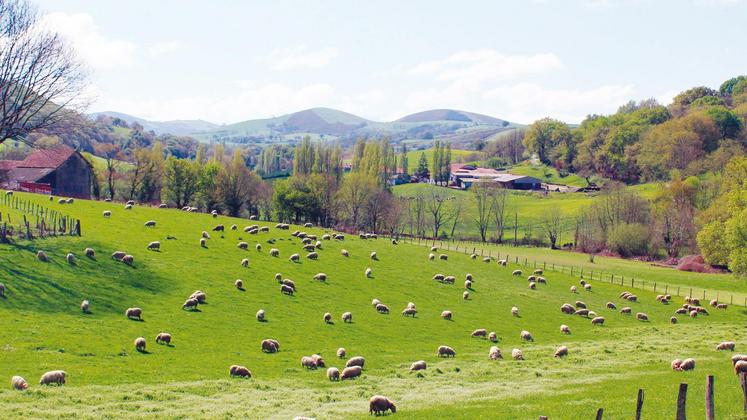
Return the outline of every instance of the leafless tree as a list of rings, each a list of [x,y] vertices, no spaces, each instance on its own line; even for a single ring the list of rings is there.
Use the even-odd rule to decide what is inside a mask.
[[[561,232],[562,226],[560,209],[556,206],[551,206],[546,209],[541,220],[541,225],[550,242],[551,249],[557,249],[558,238]]]
[[[492,186],[486,183],[476,183],[471,187],[474,193],[477,212],[474,222],[478,228],[482,241],[485,242],[487,238],[487,232],[492,220],[492,213],[494,208],[493,203],[492,191],[491,190]]]
[[[28,143],[27,137],[30,133],[50,127],[62,120],[85,108],[86,102],[83,93],[88,82],[88,71],[75,56],[59,34],[50,31],[43,27],[36,9],[26,0],[0,0],[0,142],[10,139]]]
[[[491,201],[492,213],[496,229],[497,239],[499,243],[502,243],[506,222],[506,215],[508,204],[508,191],[499,186],[493,188],[491,196]]]
[[[460,196],[454,196],[451,200],[451,207],[450,205],[451,213],[451,217],[452,225],[450,235],[453,239],[456,226],[461,221],[464,201]]]
[[[440,230],[444,226],[452,219],[453,215],[450,206],[451,197],[442,194],[434,188],[426,198],[426,204],[427,210],[431,218],[434,238],[437,238]]]

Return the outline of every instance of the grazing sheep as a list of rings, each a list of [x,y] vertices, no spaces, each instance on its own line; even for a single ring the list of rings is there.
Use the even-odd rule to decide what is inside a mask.
[[[372,270],[369,266],[369,268],[366,268],[365,273],[365,277],[370,278],[372,275]]]
[[[124,208],[126,210],[131,210],[133,206],[132,204],[126,204]]]
[[[331,323],[332,319],[332,317],[331,313],[325,313],[323,316],[323,321],[328,324]]]
[[[570,329],[567,325],[563,324],[560,327],[560,329],[561,333],[568,334],[572,333],[571,332]]]
[[[256,318],[259,322],[263,322],[265,319],[265,312],[263,309],[259,309],[261,310],[258,310],[255,316],[256,316]]]
[[[136,351],[140,352],[144,352],[146,348],[146,341],[144,337],[139,337],[134,340],[134,345],[136,349]]]
[[[300,255],[296,253],[297,254],[293,254],[289,257],[289,261],[294,262],[299,262],[300,260]]]
[[[731,359],[732,364],[734,365],[740,361],[747,361],[747,355],[739,354],[732,356]]]
[[[636,319],[640,321],[648,321],[648,317],[647,314],[640,312],[639,311],[636,315]]]
[[[75,258],[74,254],[70,253],[69,252],[66,256],[66,260],[69,265],[74,265],[75,263]]]
[[[598,317],[597,316],[596,312],[590,310],[589,312],[588,310],[588,315],[591,319],[592,318]]]
[[[496,333],[491,331],[488,335],[488,340],[492,342],[496,342],[498,341]]]
[[[437,352],[437,356],[440,357],[455,357],[455,351],[454,349],[450,347],[445,345],[442,345],[438,347]]]
[[[519,309],[517,307],[513,307],[512,306],[511,311],[512,316],[517,317],[519,316]]]
[[[747,361],[741,360],[740,360],[734,363],[734,367],[735,373],[736,375],[740,375],[743,373],[747,373]]]
[[[628,301],[637,302],[637,297],[638,296],[630,294],[632,295],[628,295],[626,299],[627,299]]]
[[[345,348],[341,348],[343,347],[339,348],[338,349],[336,353],[336,354],[338,358],[345,358],[346,354],[346,352]]]
[[[478,330],[474,330],[471,334],[471,337],[485,337],[487,336],[487,332],[486,329],[476,329]]]
[[[581,286],[585,286],[586,285],[586,281],[584,279],[580,279],[579,282],[579,283]]]
[[[103,217],[108,218],[111,216],[111,211],[107,210],[106,210],[104,211],[103,212]]]
[[[577,301],[576,300],[575,305],[577,308],[581,308],[586,309],[587,307],[587,305],[582,301]]]
[[[249,260],[245,258],[243,260],[242,258],[241,265],[243,267],[248,267],[249,265]]]
[[[126,203],[126,204],[133,205],[135,204],[134,200],[128,200]]]
[[[231,365],[229,369],[229,373],[230,377],[234,377],[251,378],[252,375],[250,370],[247,368],[243,366],[237,365]]]
[[[561,312],[565,313],[566,314],[573,315],[575,312],[575,308],[571,305],[567,303],[566,303],[561,306]]]
[[[670,319],[670,323],[673,324],[677,324],[678,320],[675,316],[672,316]]]
[[[606,306],[608,309],[615,310],[617,309],[615,304],[612,302],[607,302]]]
[[[121,262],[123,262],[123,263],[131,266],[134,262],[134,258],[133,256],[128,254],[123,257],[122,256]]]
[[[568,350],[567,346],[561,346],[555,351],[554,356],[555,358],[563,357],[568,355]]]
[[[41,250],[37,252],[37,259],[40,261],[44,262],[48,262],[49,260],[48,256],[47,255],[44,251]]]
[[[715,350],[727,350],[734,351],[735,349],[735,343],[730,341],[726,342],[719,343]]]
[[[531,333],[525,330],[522,330],[520,334],[520,338],[526,341],[534,341],[534,339]]]
[[[322,240],[331,240],[331,236],[328,234],[323,234],[322,236]]]
[[[529,275],[531,276],[528,276],[527,280],[531,282],[534,281],[536,281],[537,276],[533,275]]]
[[[327,275],[324,273],[318,273],[312,278],[315,280],[322,281],[326,281],[327,279]]]
[[[344,368],[341,374],[341,380],[350,379],[360,376],[362,372],[362,370],[360,366],[350,366],[352,367],[348,367]]]
[[[435,252],[439,249],[435,246],[432,246],[430,250],[431,252]]]
[[[465,277],[465,281],[466,280],[472,281],[473,279],[473,277],[471,273],[467,273]]]
[[[87,300],[83,300],[80,305],[81,311],[84,313],[88,313],[89,311],[90,302]],[[3,294],[1,293],[0,293],[1,296]]]
[[[516,360],[524,360],[524,357],[522,351],[518,349],[513,349],[511,355],[512,353],[512,358]]]
[[[402,315],[405,316],[412,316],[414,319],[415,315],[416,317],[417,311],[414,307],[407,307],[402,311]]]
[[[335,367],[331,367],[327,369],[327,376],[330,381],[339,381],[340,379],[340,372],[338,368]]]
[[[588,317],[590,313],[591,312],[587,309],[578,309],[580,310],[576,310],[574,314],[579,316]]]
[[[206,246],[206,239],[204,238],[200,238],[200,242],[199,242],[201,247],[205,248]]]
[[[142,309],[140,308],[134,307],[136,308],[128,308],[125,313],[127,318],[130,319],[135,319],[142,320]]]
[[[632,314],[632,308],[628,307],[623,307],[620,311],[621,314]]]
[[[292,296],[294,293],[294,289],[290,286],[286,284],[282,284],[281,287],[281,293],[286,294]]]
[[[313,252],[315,249],[314,245],[309,244],[302,247],[306,252]]]
[[[27,389],[28,388],[28,384],[26,380],[20,376],[13,376],[11,380],[11,385],[14,390],[18,390],[22,391]]]
[[[65,204],[66,202],[66,200],[62,198],[61,198],[59,199],[58,200],[58,204]]]
[[[469,300],[470,295],[468,291],[464,291],[463,294],[463,300]]]
[[[204,231],[201,234],[202,238],[209,239],[210,239],[210,236],[208,232]]]
[[[314,260],[318,259],[318,253],[314,252],[311,252],[307,254],[306,258]]]
[[[256,243],[255,248],[257,251],[261,251],[262,247],[261,244],[257,244]]]
[[[95,256],[95,250],[91,248],[86,248],[84,251],[85,255],[89,258],[94,258]]]
[[[466,280],[464,286],[467,289],[472,289],[472,281],[468,280]]]
[[[489,351],[489,359],[492,360],[503,359],[502,354],[500,349],[496,346],[491,346],[490,350]]]
[[[596,316],[598,317],[594,317],[591,321],[592,325],[603,325],[605,321],[605,318],[600,316]]]
[[[443,280],[444,283],[450,284],[454,284],[456,279],[456,277],[454,276],[446,276]]]
[[[294,282],[292,280],[288,279],[283,279],[281,283],[281,284],[286,285],[292,288],[294,292],[296,291],[296,287]]]
[[[448,255],[444,254],[439,254],[439,259],[442,260],[448,260]]]
[[[196,310],[199,303],[197,299],[195,298],[188,298],[184,303],[182,307],[183,310],[189,310],[193,311]]]
[[[446,277],[442,274],[438,273],[433,276],[433,280],[439,281],[443,281],[445,278]]]
[[[352,313],[350,312],[346,312],[341,315],[341,317],[342,321],[346,323],[352,323]]]
[[[341,255],[345,257],[349,257],[349,253],[346,249],[342,249],[341,251]]]
[[[533,272],[534,275],[541,275],[543,274],[543,270],[541,269],[535,269]]]
[[[689,316],[693,318],[697,317],[698,313],[698,311],[696,310],[692,310],[691,312],[690,310]]]
[[[443,311],[442,310],[441,317],[445,320],[451,320],[452,318],[452,312],[447,310]]]
[[[244,249],[244,250],[248,249],[248,243],[242,241],[237,244],[237,247],[240,249]]]
[[[216,226],[212,229],[212,231],[219,232],[223,232],[225,230],[225,226],[221,224]]]
[[[365,359],[361,356],[357,356],[350,358],[347,362],[345,366],[346,368],[351,367],[357,366],[358,367],[363,368],[365,364]]]
[[[190,295],[190,298],[196,299],[200,304],[204,304],[206,300],[206,295],[203,291],[197,290]]]
[[[522,271],[520,270],[514,270],[512,273],[513,276],[520,276],[522,275]]]
[[[243,283],[244,282],[240,279],[237,279],[234,284],[235,284],[235,287],[239,290],[244,290]]]
[[[571,293],[577,293],[577,289],[576,286],[571,286],[570,289]]]
[[[537,282],[538,283],[543,284],[547,284],[547,281],[545,277],[540,276],[536,278]]]
[[[694,370],[695,366],[695,360],[691,358],[688,358],[683,360],[681,364],[679,365],[679,369],[675,369],[677,370],[682,371]]]
[[[369,400],[369,414],[382,415],[386,413],[386,411],[391,410],[392,413],[396,413],[397,410],[395,405],[392,401],[385,397],[380,395],[374,395]]]
[[[160,242],[158,241],[153,241],[147,245],[147,249],[150,250],[160,250]]]
[[[263,352],[270,353],[275,353],[279,351],[279,344],[276,340],[272,339],[266,339],[261,342],[261,348]]]
[[[272,248],[270,251],[270,255],[274,257],[280,256],[279,255],[279,250],[275,248]]]
[[[584,289],[587,291],[591,291],[592,289],[592,288],[591,284],[587,283],[588,284],[584,285]]]
[[[383,304],[377,304],[375,308],[378,313],[383,314],[389,314],[390,311],[388,306],[387,306]]]
[[[379,299],[374,298],[372,301],[372,306],[375,307],[379,304],[382,303]]]
[[[683,370],[681,368],[681,365],[683,361],[680,359],[675,359],[671,362],[671,366],[672,370],[677,371]]]
[[[303,356],[301,359],[301,366],[306,368],[309,369],[316,369],[317,367],[316,363],[314,361],[311,357]]]
[[[425,370],[427,367],[427,365],[425,361],[421,360],[419,361],[417,361],[411,364],[410,370],[412,371]]]
[[[431,260],[435,260],[435,254],[431,253],[430,253],[428,257],[430,261]]]
[[[162,344],[169,345],[171,342],[171,338],[172,340],[171,334],[165,332],[161,332],[156,336],[155,341],[158,344]]]
[[[507,266],[507,260],[505,259],[500,259],[502,260],[498,260],[498,264],[502,266]]]
[[[488,256],[484,256],[482,261],[486,263],[489,263],[491,260],[492,259]]]
[[[150,221],[146,221],[144,224],[145,227],[155,227],[156,223],[156,221],[152,220],[148,220]]]
[[[370,257],[373,260],[378,260],[377,254],[374,250],[374,252],[371,252]]]
[[[61,370],[55,370],[53,371],[49,371],[43,374],[40,379],[39,384],[42,385],[50,385],[55,384],[60,386],[65,384],[66,378],[66,372]]]
[[[528,286],[530,288],[528,289],[535,290],[536,288],[536,283],[534,282],[530,282]]]

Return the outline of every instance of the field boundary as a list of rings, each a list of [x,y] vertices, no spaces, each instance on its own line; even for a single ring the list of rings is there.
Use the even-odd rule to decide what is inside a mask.
[[[82,236],[80,219],[73,218],[58,211],[38,204],[29,200],[20,199],[10,192],[1,195],[0,204],[22,213],[21,218],[14,222],[10,212],[4,214],[0,210],[0,242],[8,244],[13,238],[33,240],[38,237],[65,235],[72,236]]]

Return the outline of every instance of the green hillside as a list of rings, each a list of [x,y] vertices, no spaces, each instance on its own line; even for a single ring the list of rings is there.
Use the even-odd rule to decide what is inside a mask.
[[[547,284],[528,290],[526,276],[511,276],[515,266],[502,267],[447,250],[448,260],[428,261],[428,247],[347,236],[344,241],[324,240],[316,262],[302,257],[299,263],[288,262],[288,255],[301,251],[300,240],[270,222],[258,222],[137,206],[127,211],[122,204],[79,200],[63,206],[42,196],[15,193],[18,198],[40,204],[81,219],[83,236],[50,238],[0,245],[0,276],[7,290],[0,302],[0,380],[19,374],[30,382],[29,391],[0,390],[4,415],[12,417],[98,417],[121,418],[125,416],[291,418],[300,415],[319,418],[362,418],[368,414],[368,397],[383,393],[397,403],[397,418],[570,418],[592,418],[598,407],[604,407],[605,418],[631,418],[638,388],[646,389],[645,418],[673,418],[678,383],[689,382],[688,416],[703,417],[704,375],[716,375],[718,418],[742,418],[741,391],[729,360],[731,352],[715,352],[716,343],[732,339],[740,352],[747,346],[746,311],[734,306],[695,318],[680,316],[680,324],[670,326],[669,319],[682,300],[677,297],[670,306],[656,302],[653,292],[634,290],[640,302],[630,303],[618,298],[621,287],[599,282],[589,291],[569,292],[579,278],[547,272]],[[302,355],[322,354],[328,366],[345,367],[334,352],[344,346],[348,356],[366,357],[362,378],[336,383],[327,380],[324,369],[308,370],[299,366]],[[592,326],[589,318],[561,314],[560,304],[581,300],[606,319],[604,326]],[[63,388],[38,386],[39,375],[54,368],[67,371],[68,383]],[[651,322],[641,322],[604,307],[608,300],[648,314]],[[207,302],[194,313],[180,309],[185,299],[197,289],[207,292]],[[696,370],[676,373],[669,368],[672,358],[696,358]],[[246,365],[253,373],[251,380],[229,379],[228,367],[233,364]],[[293,296],[281,295],[275,274],[294,280],[298,292]],[[279,340],[281,348],[277,354],[262,353],[259,342],[267,337]],[[498,344],[469,336],[478,327],[497,332]],[[132,268],[109,257],[119,249],[135,256]],[[463,281],[468,272],[476,279],[469,300],[462,300]],[[439,344],[454,347],[457,357],[443,360],[435,356]],[[173,334],[173,346],[155,345],[154,338],[161,330]],[[436,272],[456,276],[456,285],[441,284],[430,279]],[[370,304],[374,297],[391,307],[391,315],[377,314]],[[126,307],[142,307],[143,323],[124,317]],[[251,236],[240,229],[255,222],[271,230]],[[419,374],[408,371],[411,362],[425,359],[429,368]],[[505,358],[493,362],[487,358],[491,344],[500,347]],[[147,339],[147,352],[136,352],[132,341],[141,335]],[[417,304],[416,318],[399,315],[409,301]],[[4,219],[19,220],[20,213],[0,204]],[[239,231],[212,232],[216,224],[238,224]],[[565,358],[552,357],[559,345],[567,345],[571,353]],[[92,314],[82,314],[79,305],[84,298],[90,300]],[[206,249],[199,246],[201,231],[211,232]],[[521,330],[532,332],[535,342],[523,342],[519,336]],[[145,250],[147,243],[159,239],[161,252]],[[522,349],[525,361],[510,358],[512,348]],[[454,313],[453,321],[444,321],[438,314],[447,309]],[[257,322],[255,312],[264,308],[268,322]],[[351,310],[353,323],[342,323],[340,314]],[[36,250],[45,250],[50,262],[36,260]],[[328,274],[326,283],[311,280],[319,271]],[[97,251],[95,260],[82,255],[87,246]],[[322,322],[324,312],[333,313],[333,325]],[[64,260],[68,251],[77,256],[74,266]],[[573,334],[560,334],[559,325],[568,324]],[[245,291],[235,289],[234,280],[243,279]],[[236,247],[241,239],[249,243],[248,251]],[[520,317],[510,316],[513,305],[520,309]],[[143,227],[148,219],[158,222],[154,228]],[[364,277],[366,267],[374,269],[372,278]],[[279,249],[280,257],[269,256],[272,247]],[[378,262],[368,258],[372,250],[378,252]],[[251,261],[246,269],[239,262],[245,257]],[[321,236],[322,229],[303,229]],[[351,253],[346,259],[339,252],[344,248]],[[102,216],[104,209],[112,212],[110,219]]]

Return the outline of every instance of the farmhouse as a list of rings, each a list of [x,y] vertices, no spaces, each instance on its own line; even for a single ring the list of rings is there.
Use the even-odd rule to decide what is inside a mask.
[[[35,150],[22,161],[6,160],[0,160],[0,183],[2,187],[8,189],[50,194],[81,198],[90,198],[91,184],[94,177],[92,164],[77,151],[65,145],[58,145],[51,148]]]
[[[501,172],[494,169],[486,168],[479,168],[471,165],[457,164],[451,164],[451,182],[460,189],[467,189],[475,183],[480,183],[484,182],[497,184],[506,189],[527,190],[536,190],[542,188],[542,183],[539,179],[523,175],[516,175],[505,172]]]

